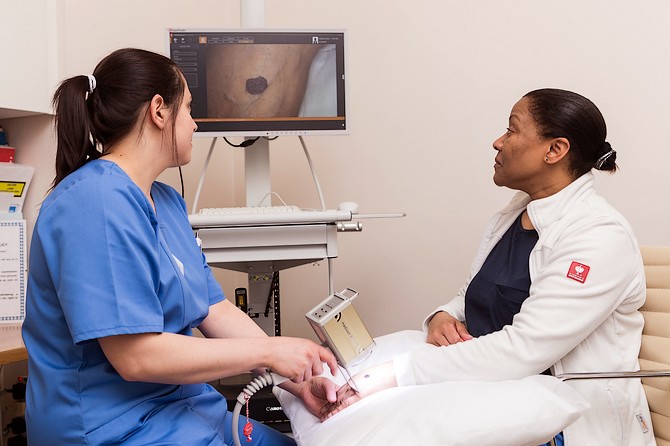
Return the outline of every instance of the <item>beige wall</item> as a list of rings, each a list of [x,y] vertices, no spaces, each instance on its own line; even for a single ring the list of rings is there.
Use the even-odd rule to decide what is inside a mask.
[[[601,109],[609,125],[609,140],[617,152],[621,171],[613,176],[597,174],[599,191],[628,217],[642,244],[670,244],[666,130],[670,121],[670,61],[670,2],[659,0],[636,2],[625,0],[568,0],[560,2],[540,2],[533,0],[424,0],[410,1],[382,0],[278,0],[266,2],[267,27],[298,28],[345,28],[349,34],[348,70],[351,136],[305,137],[329,208],[344,200],[358,201],[362,212],[407,211],[405,219],[365,221],[363,233],[339,234],[339,258],[334,261],[334,288],[352,287],[362,292],[357,306],[375,335],[406,328],[417,328],[426,312],[450,298],[465,279],[476,244],[489,216],[509,200],[512,191],[496,188],[491,181],[494,153],[490,143],[506,129],[509,110],[520,95],[539,87],[558,87],[577,91],[592,99]],[[137,1],[65,0],[59,11],[59,64],[63,77],[90,72],[101,57],[117,47],[134,46],[165,52],[165,27],[236,27],[239,23],[239,1]],[[303,314],[327,294],[326,262],[286,270],[281,274],[283,334],[313,337]],[[271,143],[273,189],[290,202],[308,208],[319,203],[298,139],[285,137]],[[243,204],[241,149],[230,148],[218,141],[200,204],[208,207]],[[187,202],[190,206],[210,140],[198,139],[193,162],[185,168]],[[238,273],[217,272],[228,295],[246,279]],[[52,156],[49,131],[38,121],[41,136],[35,148],[46,157]],[[170,171],[161,178],[178,188],[178,175]]]

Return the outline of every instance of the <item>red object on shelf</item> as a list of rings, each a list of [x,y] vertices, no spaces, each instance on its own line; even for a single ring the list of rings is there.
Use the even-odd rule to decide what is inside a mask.
[[[14,160],[15,149],[13,147],[7,146],[0,146],[0,162],[13,162]]]

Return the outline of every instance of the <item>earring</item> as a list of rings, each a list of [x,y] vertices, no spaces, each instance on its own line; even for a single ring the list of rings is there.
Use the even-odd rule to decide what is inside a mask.
[[[545,157],[545,161],[549,161],[549,158],[547,157]]]

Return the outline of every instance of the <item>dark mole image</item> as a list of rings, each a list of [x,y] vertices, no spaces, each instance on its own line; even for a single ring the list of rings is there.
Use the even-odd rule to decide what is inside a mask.
[[[263,93],[267,89],[268,85],[267,81],[264,77],[260,76],[255,78],[251,78],[246,81],[246,91],[253,95],[259,95]]]

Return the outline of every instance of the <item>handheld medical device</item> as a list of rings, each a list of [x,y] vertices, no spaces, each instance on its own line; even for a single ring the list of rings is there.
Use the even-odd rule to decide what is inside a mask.
[[[323,344],[328,346],[336,357],[340,365],[346,369],[367,355],[376,344],[352,303],[359,293],[347,287],[340,292],[333,293],[306,314],[306,318]]]
[[[323,344],[329,347],[335,356],[340,366],[348,372],[348,368],[368,355],[376,344],[371,336],[352,303],[359,293],[349,287],[339,292],[333,293],[306,314],[306,318]],[[233,411],[232,424],[233,441],[235,446],[241,446],[238,428],[241,409],[247,403],[249,398],[262,388],[269,385],[278,385],[288,379],[272,372],[267,372],[253,379],[239,394]]]

